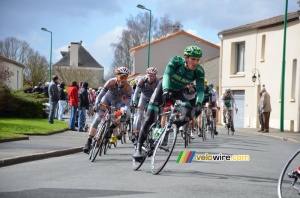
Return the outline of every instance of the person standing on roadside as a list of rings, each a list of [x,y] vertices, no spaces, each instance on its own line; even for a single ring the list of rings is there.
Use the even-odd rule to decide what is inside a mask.
[[[72,81],[70,86],[68,90],[69,104],[71,108],[71,111],[69,125],[69,130],[75,131],[75,127],[76,113],[78,106],[78,85],[76,81]]]
[[[66,96],[65,91],[64,93],[65,84],[66,83],[62,82],[60,84],[59,90],[58,88],[59,92],[59,98],[58,105],[59,103],[58,115],[58,119],[59,121],[63,121],[62,117],[65,110],[65,106]]]
[[[58,86],[57,88],[58,81],[58,77],[57,75],[53,75],[51,83],[50,83],[48,88],[49,100],[50,108],[49,119],[49,123],[52,124],[54,123],[54,112],[58,103],[59,97]]]
[[[268,133],[269,131],[269,123],[271,108],[270,96],[266,90],[264,86],[261,92],[260,104],[260,108],[263,116],[264,128],[262,132],[264,133]]]
[[[87,82],[83,82],[82,87],[79,89],[78,94],[78,111],[79,115],[78,122],[78,131],[81,132],[86,132],[84,131],[84,127],[86,116],[86,111],[89,107],[89,102],[87,88],[88,90],[88,84]]]

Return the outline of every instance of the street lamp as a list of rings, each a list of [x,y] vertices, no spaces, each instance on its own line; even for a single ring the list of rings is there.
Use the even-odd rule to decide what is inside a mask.
[[[51,82],[52,76],[51,78],[52,74],[52,32],[43,27],[40,29],[43,31],[49,32],[51,34],[51,38],[50,53],[50,57],[49,72],[50,70],[49,77],[49,82]]]
[[[252,70],[253,76],[252,75],[252,80],[255,84],[257,78],[256,75],[256,71],[258,74],[258,80],[260,80],[260,75],[259,70],[255,68],[255,69]]]
[[[150,60],[150,39],[151,25],[151,10],[146,8],[146,7],[140,4],[137,5],[138,8],[148,10],[150,12],[149,27],[148,42],[148,57],[147,68],[149,68]]]

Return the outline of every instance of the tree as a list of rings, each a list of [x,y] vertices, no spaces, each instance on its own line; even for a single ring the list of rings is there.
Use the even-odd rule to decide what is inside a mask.
[[[45,56],[41,56],[37,51],[34,51],[26,41],[21,41],[14,37],[9,37],[4,40],[5,41],[0,41],[0,54],[6,57],[23,64],[24,66],[25,64],[24,75],[24,84],[28,84],[37,85],[39,81],[40,82],[44,82],[47,80],[48,72],[47,73],[48,64],[46,59]]]
[[[150,16],[148,12],[139,13],[136,17],[131,16],[127,20],[127,28],[123,31],[118,43],[112,43],[111,46],[114,51],[114,59],[112,65],[107,73],[106,78],[114,76],[114,71],[117,67],[124,66],[128,67],[128,68],[132,74],[133,68],[133,61],[130,55],[130,49],[143,44],[148,43],[148,38],[149,18]],[[152,33],[151,32],[152,39],[157,39],[165,36],[168,34],[172,33],[173,26],[177,26],[182,29],[183,25],[178,21],[172,22],[170,15],[166,14],[158,20],[152,16],[152,23],[151,27]]]
[[[4,40],[5,41],[0,41],[0,54],[18,62],[24,64],[26,64],[28,59],[33,52],[33,50],[27,42],[25,41],[18,40],[17,38],[13,37],[9,37]]]
[[[48,68],[48,64],[46,59],[44,56],[40,56],[40,54],[36,51],[30,55],[27,61],[27,64],[24,70],[24,80],[25,84],[39,85],[37,84],[40,82],[45,82],[46,78],[47,80]]]
[[[12,82],[10,81],[10,77],[14,75],[12,71],[10,71],[8,67],[4,65],[4,63],[0,58],[0,83],[5,84]]]

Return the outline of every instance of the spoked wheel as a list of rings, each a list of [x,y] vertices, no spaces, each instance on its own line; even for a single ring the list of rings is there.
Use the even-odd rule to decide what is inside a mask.
[[[206,139],[206,134],[205,127],[206,129],[205,125],[206,127],[205,119],[202,119],[201,126],[202,140],[205,141]]]
[[[185,132],[184,130],[184,136],[185,148],[188,146],[189,142],[189,134],[188,129],[189,131],[189,126],[186,124],[184,128]]]
[[[158,141],[155,147],[151,161],[151,173],[155,175],[161,172],[161,171],[167,163],[171,155],[175,145],[177,136],[177,128],[175,124],[172,124],[171,128],[167,129],[163,129],[168,131],[163,131],[163,132],[159,137]]]
[[[122,140],[125,144],[126,142],[126,132],[124,130],[122,133]]]
[[[152,133],[155,128],[154,126],[156,125],[152,125],[149,129],[149,132],[146,140],[143,146],[142,147],[141,153],[143,157],[140,161],[136,161],[133,157],[132,162],[132,169],[135,171],[139,170],[139,169],[142,165],[146,159],[148,155],[149,150],[151,153],[150,148],[150,142],[153,141],[151,137],[152,137]]]
[[[110,144],[109,139],[104,139],[103,146],[102,145],[105,156],[107,153],[108,148],[112,146],[110,146],[111,142]]]
[[[98,152],[100,156],[102,152],[102,148],[101,141],[100,139],[97,140],[93,140],[91,147],[89,158],[92,161],[90,162],[94,162],[98,154]]]
[[[279,198],[281,198],[300,197],[300,170],[300,150],[298,150],[298,151],[294,153],[292,157],[289,160],[283,169],[278,181],[278,185],[277,189]],[[299,171],[296,170],[298,169]]]
[[[212,116],[210,118],[210,126],[211,138],[215,139],[214,138],[214,120]]]
[[[106,129],[106,124],[107,124],[106,122],[104,123],[100,126],[102,128],[99,128],[94,138],[93,139],[91,146],[90,155],[89,153],[89,158],[93,163],[96,158],[98,153],[99,153],[99,156],[101,156],[102,152],[103,136],[104,138],[103,131],[107,130]]]

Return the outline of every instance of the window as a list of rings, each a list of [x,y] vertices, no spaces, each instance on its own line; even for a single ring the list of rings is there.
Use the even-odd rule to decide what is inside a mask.
[[[297,72],[297,60],[295,59],[293,60],[292,73],[292,79],[291,84],[292,82],[291,87],[291,99],[293,100],[295,99],[296,87],[296,80],[297,80],[296,78],[297,74],[296,76]]]
[[[261,48],[261,60],[259,61],[264,61],[265,57],[265,49],[266,35],[263,35],[262,37],[262,41],[261,45],[262,43]]]
[[[236,43],[235,53],[236,57],[235,68],[235,74],[240,72],[244,72],[245,53],[245,42],[239,42],[241,43]]]

